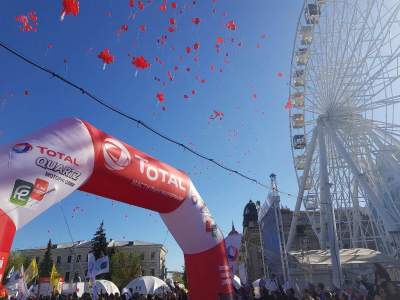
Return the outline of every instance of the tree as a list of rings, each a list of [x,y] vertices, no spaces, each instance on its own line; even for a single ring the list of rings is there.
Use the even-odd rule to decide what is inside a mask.
[[[140,255],[133,253],[126,253],[117,251],[111,258],[110,267],[111,276],[111,280],[121,289],[127,285],[131,280],[141,275]]]
[[[104,222],[102,221],[100,225],[94,235],[94,236],[91,241],[92,243],[92,252],[94,255],[96,259],[97,259],[106,255],[108,255],[108,251],[107,247],[108,245],[104,228]]]
[[[172,279],[174,283],[176,282],[180,283],[184,283],[183,277],[183,273],[179,272],[173,272],[172,275]]]
[[[92,243],[92,252],[96,260],[104,256],[109,256],[111,260],[111,257],[116,249],[114,247],[110,249],[109,250],[105,231],[104,226],[104,222],[102,221],[99,226],[94,235],[94,236],[91,241]],[[104,273],[106,274],[101,274],[97,276],[95,276],[99,279],[103,279],[110,280],[111,278],[111,274],[109,273]]]
[[[182,276],[183,284],[186,286],[184,287],[188,287],[187,278],[186,266],[183,266],[183,274]]]
[[[39,276],[42,277],[50,277],[51,269],[52,269],[53,261],[51,257],[51,253],[52,247],[51,239],[49,239],[45,253],[43,258],[39,265]]]

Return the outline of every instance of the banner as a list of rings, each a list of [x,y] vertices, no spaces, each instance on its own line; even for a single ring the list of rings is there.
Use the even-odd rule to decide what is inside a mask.
[[[282,264],[282,260],[280,243],[279,228],[278,223],[277,214],[276,210],[279,209],[279,199],[276,199],[277,196],[273,197],[269,196],[268,203],[264,203],[264,204],[260,211],[259,220],[261,239],[263,250],[264,259],[265,265],[267,269],[270,276],[273,274],[277,275],[279,278],[283,273]]]
[[[104,273],[108,273],[109,271],[109,257],[107,256],[105,256],[100,258],[95,261],[95,274],[96,276]]]
[[[56,290],[58,291],[59,290],[59,286],[60,278],[55,266],[55,264],[53,264],[50,277],[50,283],[52,287],[53,291]]]
[[[96,276],[104,273],[108,273],[109,271],[109,258],[108,256],[104,256],[96,260],[94,254],[92,253],[88,253],[88,265],[87,278],[88,278],[94,281]]]
[[[8,273],[6,279],[5,287],[10,291],[14,291],[18,290],[18,282],[21,277],[21,275],[20,271],[15,271],[13,266]]]
[[[223,235],[201,197],[186,173],[158,160],[79,119],[70,118],[43,129],[32,135],[0,147],[0,174],[0,277],[4,273],[15,232],[32,220],[73,192],[79,190],[158,212],[184,253],[191,300],[219,300],[232,299],[233,288]],[[88,275],[93,278],[99,272],[104,273],[109,269],[107,257],[97,262],[93,261]]]
[[[88,265],[87,278],[89,278],[91,280],[95,280],[96,275],[95,266],[95,261],[96,261],[93,253],[88,253]]]
[[[24,277],[24,279],[26,283],[30,283],[33,279],[37,277],[39,273],[38,267],[35,257],[31,262],[29,266],[25,272]]]
[[[25,283],[24,276],[24,269],[23,264],[21,267],[20,276],[18,280],[17,287],[18,291],[17,298],[19,300],[24,300],[28,298],[29,297],[29,293],[26,282]]]

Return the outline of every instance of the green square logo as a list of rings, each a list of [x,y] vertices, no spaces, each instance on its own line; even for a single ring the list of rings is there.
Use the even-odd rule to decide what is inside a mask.
[[[19,179],[18,178],[15,182],[11,197],[10,198],[10,202],[20,206],[24,206],[28,203],[29,197],[32,191],[34,186],[32,183]]]

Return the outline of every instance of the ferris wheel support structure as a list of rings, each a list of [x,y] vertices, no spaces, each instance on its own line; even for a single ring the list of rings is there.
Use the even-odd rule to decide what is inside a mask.
[[[332,282],[335,286],[342,286],[343,278],[339,253],[341,249],[362,248],[373,249],[396,258],[400,258],[400,2],[396,0],[304,0],[296,31],[291,67],[289,91],[290,95],[289,115],[292,155],[299,189],[286,247],[287,252],[293,248],[299,216],[307,218],[319,242],[319,248],[331,251],[333,271]]]
[[[325,129],[323,122],[318,122],[321,123],[318,137],[320,154],[320,201],[321,209],[320,207],[321,241],[321,246],[322,250],[325,250],[328,243],[327,238],[329,239],[332,267],[333,285],[341,289],[343,284],[343,279],[338,240],[335,217],[332,201],[330,194],[330,185],[328,171],[327,153],[324,133]]]
[[[395,233],[399,231],[398,225],[398,221],[392,219],[393,218],[381,204],[381,202],[378,198],[373,189],[368,182],[367,178],[363,172],[359,170],[356,164],[339,139],[336,133],[327,126],[327,132],[335,145],[337,150],[345,161],[346,161],[352,172],[356,177],[362,188],[364,195],[368,202],[370,206],[376,210],[381,220],[377,221],[384,223],[386,229],[390,232]],[[386,253],[394,255],[396,254],[393,248],[388,248],[387,245],[392,243],[389,236],[385,235],[382,231],[382,237],[387,240],[383,245]],[[379,231],[379,225],[378,228]]]

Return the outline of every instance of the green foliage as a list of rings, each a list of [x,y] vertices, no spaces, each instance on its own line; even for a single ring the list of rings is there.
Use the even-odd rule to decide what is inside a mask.
[[[94,236],[91,241],[92,241],[92,251],[96,259],[97,259],[103,256],[108,255],[107,245],[108,245],[104,228],[104,225],[103,220],[100,225],[94,235]]]
[[[51,269],[52,269],[53,261],[51,257],[52,244],[50,239],[48,243],[47,248],[44,255],[43,259],[40,261],[39,268],[39,276],[42,277],[50,277]]]
[[[187,275],[186,268],[187,267],[183,266],[183,273],[182,277],[183,283],[185,286],[186,287],[188,287],[187,279]]]
[[[110,264],[111,280],[113,282],[121,289],[127,285],[131,280],[141,275],[140,255],[133,253],[126,253],[117,251],[111,258]]]
[[[174,272],[172,275],[172,279],[174,283],[176,282],[184,284],[183,275],[183,273],[178,272]]]

